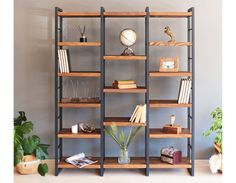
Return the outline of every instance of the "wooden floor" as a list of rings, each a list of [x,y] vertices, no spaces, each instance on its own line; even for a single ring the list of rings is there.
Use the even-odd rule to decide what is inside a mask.
[[[222,183],[222,178],[221,174],[211,174],[209,168],[208,161],[202,160],[196,160],[196,167],[195,176],[191,177],[188,173],[186,169],[156,169],[150,170],[150,177],[145,177],[143,168],[139,170],[135,169],[132,170],[130,169],[121,170],[117,169],[112,169],[106,170],[104,176],[100,177],[97,170],[89,169],[66,169],[61,172],[56,178],[53,173],[54,169],[53,168],[53,160],[48,160],[50,170],[49,174],[45,177],[41,177],[41,176],[37,174],[29,175],[20,175],[16,172],[14,178],[16,183],[56,183],[76,183],[80,182],[93,183],[122,183],[126,182],[133,183],[153,183],[157,182],[172,183],[170,182],[179,183]]]

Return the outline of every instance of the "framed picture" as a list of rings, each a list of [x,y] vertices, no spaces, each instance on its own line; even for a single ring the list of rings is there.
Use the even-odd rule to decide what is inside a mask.
[[[161,57],[160,60],[160,64],[159,71],[162,72],[178,72],[179,68],[179,58],[175,57]]]

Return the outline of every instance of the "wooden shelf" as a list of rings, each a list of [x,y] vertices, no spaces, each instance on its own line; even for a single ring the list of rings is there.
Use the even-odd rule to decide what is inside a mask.
[[[106,93],[146,93],[146,88],[144,87],[140,87],[129,89],[118,89],[111,87],[106,87],[102,90]]]
[[[149,42],[149,46],[192,46],[192,43],[190,42],[171,42],[157,41],[152,41],[154,42]]]
[[[101,43],[99,42],[58,42],[58,46],[74,46],[89,47],[97,47],[101,45]]]
[[[98,12],[60,12],[59,11],[58,16],[65,17],[100,17],[100,13]]]
[[[192,16],[192,12],[150,12],[150,17],[156,17],[171,18],[186,18]]]
[[[81,169],[77,167],[66,162],[65,163],[65,159],[68,157],[62,157],[59,163],[58,164],[58,168],[62,168],[73,169]],[[93,160],[97,160],[98,162],[87,166],[82,168],[83,169],[99,169],[100,167],[100,158],[96,157],[92,157],[91,159]]]
[[[122,61],[120,60],[127,61],[134,61],[141,60],[145,61],[146,60],[146,56],[139,55],[133,56],[128,56],[114,55],[106,55],[108,56],[104,56],[104,60],[113,60]]]
[[[115,124],[117,126],[146,126],[146,123],[132,123],[129,121],[130,117],[106,117],[104,120],[103,124],[105,125],[103,126],[112,126],[110,125]]]
[[[190,72],[178,71],[180,72],[164,72],[154,71],[150,71],[149,75],[151,76],[149,77],[191,77],[192,75],[192,73]]]
[[[104,163],[104,168],[119,169],[139,169],[146,168],[145,158],[143,157],[131,157],[131,159],[129,164],[118,164],[118,158],[116,157],[106,157]]]
[[[161,157],[150,157],[150,168],[161,168],[165,169],[165,168],[169,169],[174,168],[191,168],[190,160],[188,158],[184,157],[182,158],[182,162],[179,164],[172,165],[161,161],[160,158]]]
[[[163,129],[157,128],[155,129],[150,129],[149,137],[152,138],[191,138],[192,136],[190,132],[187,128],[182,128],[182,132],[179,134],[175,134],[165,133],[161,130]]]
[[[76,71],[78,72],[63,73],[58,73],[58,76],[65,77],[69,76],[70,77],[100,77],[101,73],[98,71]]]
[[[70,128],[64,128],[66,129],[62,129],[58,134],[58,138],[99,138],[101,137],[100,133],[100,129],[96,129],[94,132],[90,133],[79,132],[76,134],[74,134],[72,133]]]
[[[58,106],[64,108],[100,108],[100,104],[99,102],[95,103],[88,103],[82,102],[80,103],[59,103]]]
[[[150,108],[171,108],[186,107],[190,107],[192,106],[191,102],[190,104],[178,104],[178,101],[176,100],[150,100]]]
[[[104,16],[107,17],[144,17],[146,16],[146,12],[104,12]]]

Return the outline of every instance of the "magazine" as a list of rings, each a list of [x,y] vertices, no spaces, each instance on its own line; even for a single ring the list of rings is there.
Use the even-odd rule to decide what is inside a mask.
[[[84,153],[81,153],[74,155],[65,159],[66,162],[71,164],[79,168],[82,168],[86,166],[97,162],[98,161],[94,161],[87,157],[86,157]]]

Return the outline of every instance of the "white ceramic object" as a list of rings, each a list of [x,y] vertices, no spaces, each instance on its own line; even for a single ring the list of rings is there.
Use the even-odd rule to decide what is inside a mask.
[[[73,125],[71,128],[72,133],[76,134],[77,132],[78,134],[78,125],[76,124],[77,125]]]

